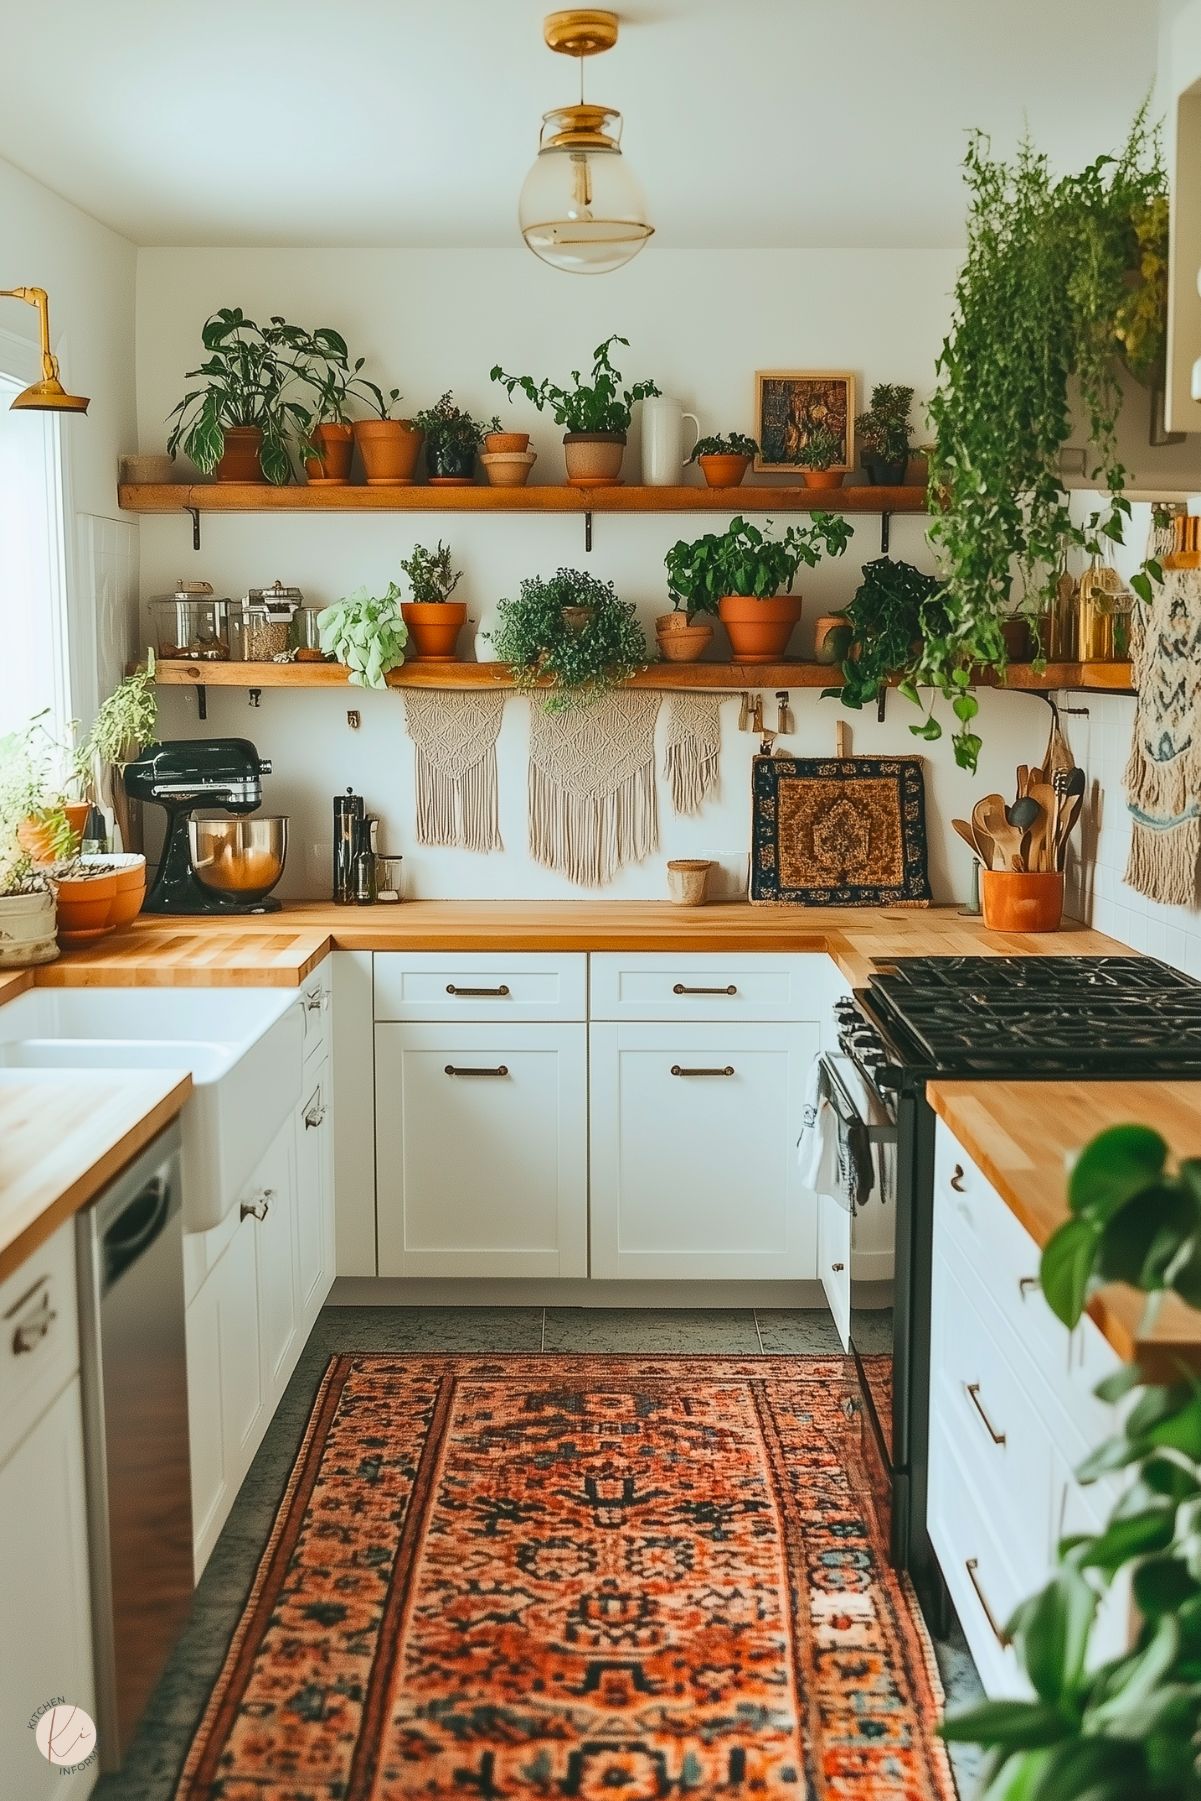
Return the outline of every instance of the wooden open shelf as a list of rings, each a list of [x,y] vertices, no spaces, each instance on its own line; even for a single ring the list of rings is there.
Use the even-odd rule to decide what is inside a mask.
[[[376,512],[615,513],[762,513],[766,512],[919,513],[927,510],[924,487],[848,487],[827,491],[809,490],[800,485],[770,486],[748,482],[736,488],[710,488],[699,485],[660,487],[625,485],[584,489],[549,483],[516,488],[404,486],[272,486],[268,484],[120,484],[117,494],[121,509],[144,514],[195,510],[204,513],[333,512]]]
[[[665,690],[739,691],[745,689],[807,689],[840,685],[839,668],[798,660],[764,665],[724,663],[654,664],[632,678],[631,687]],[[156,665],[156,680],[159,686],[267,688],[348,688],[348,671],[337,663],[201,662],[159,659]],[[984,684],[1022,692],[1067,689],[1131,691],[1131,664],[1049,664],[1041,674],[1030,665],[1010,664],[1003,684],[991,678]],[[513,686],[507,665],[496,663],[434,662],[412,661],[389,673],[388,686],[442,689]]]

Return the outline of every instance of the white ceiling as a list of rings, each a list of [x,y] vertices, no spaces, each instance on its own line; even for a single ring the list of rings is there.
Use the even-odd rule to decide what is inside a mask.
[[[516,244],[515,197],[535,151],[540,112],[575,97],[576,67],[543,47],[540,22],[549,0],[115,0],[0,0],[7,15],[0,80],[0,154],[141,245],[502,247]],[[587,94],[625,112],[627,158],[643,180],[661,244],[672,247],[954,247],[962,241],[963,200],[958,171],[966,127],[981,126],[1008,148],[1025,122],[1057,164],[1080,163],[1117,141],[1155,74],[1158,4],[1147,0],[624,0],[618,48],[587,66]]]

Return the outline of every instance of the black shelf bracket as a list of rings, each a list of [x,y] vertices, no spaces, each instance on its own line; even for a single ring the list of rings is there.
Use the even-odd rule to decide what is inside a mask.
[[[201,543],[200,508],[195,505],[185,505],[184,510],[190,514],[192,522],[192,547],[194,551],[200,551]]]
[[[885,686],[881,686],[878,693],[877,704],[877,719],[879,723],[884,723],[886,714],[886,703],[888,690]]]
[[[585,552],[591,553],[593,546],[593,514],[591,510],[586,510],[585,515]]]
[[[203,682],[197,685],[196,689],[198,716],[199,721],[206,721],[208,716],[207,687]]]
[[[881,513],[881,528],[880,547],[881,555],[888,555],[890,543],[891,512],[886,510]]]

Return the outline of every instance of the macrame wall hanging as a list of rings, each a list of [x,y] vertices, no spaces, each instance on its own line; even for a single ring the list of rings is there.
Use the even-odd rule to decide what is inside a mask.
[[[659,695],[627,690],[607,694],[589,706],[548,714],[535,702],[531,708],[529,776],[529,850],[535,861],[584,887],[607,885],[625,863],[641,861],[658,846],[658,827],[654,759],[654,737]]]
[[[1195,904],[1201,843],[1201,569],[1165,569],[1163,583],[1153,584],[1151,603],[1136,605],[1132,617],[1131,648],[1136,701],[1133,737],[1124,779],[1127,803],[1133,821],[1126,882],[1140,893],[1163,904],[1187,906]]]
[[[678,815],[694,815],[700,811],[706,798],[717,787],[720,749],[720,695],[675,693],[669,699],[667,745],[665,755],[665,774],[670,784],[673,806]]]
[[[456,847],[484,853],[503,848],[499,829],[496,748],[506,695],[470,689],[462,692],[406,692],[404,698],[408,733],[416,749],[416,838],[421,845]]]

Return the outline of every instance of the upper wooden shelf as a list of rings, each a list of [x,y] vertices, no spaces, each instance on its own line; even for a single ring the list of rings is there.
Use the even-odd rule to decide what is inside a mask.
[[[195,484],[121,484],[117,492],[121,509],[142,514],[197,510],[202,513],[331,512],[382,512],[637,513],[756,513],[821,511],[864,514],[919,513],[926,511],[926,490],[922,487],[846,487],[827,491],[811,490],[799,485],[770,486],[747,483],[736,488],[710,488],[699,485],[661,487],[621,486],[581,489],[561,484],[541,484],[515,488],[403,486],[327,486],[199,483]]]

